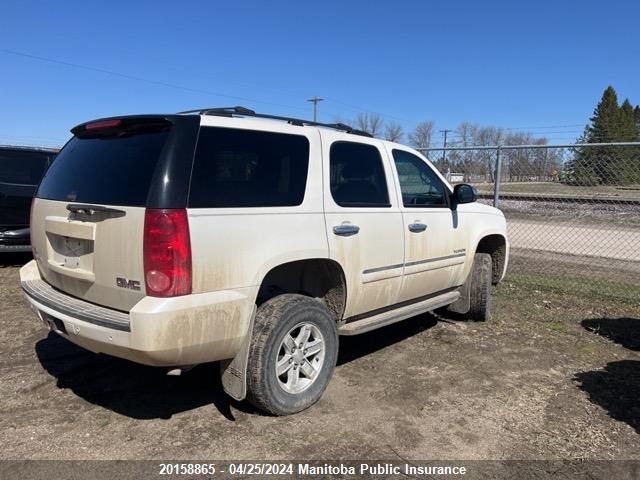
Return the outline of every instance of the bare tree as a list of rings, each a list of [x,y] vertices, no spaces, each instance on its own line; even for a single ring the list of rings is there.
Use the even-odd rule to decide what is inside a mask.
[[[468,122],[461,122],[455,132],[457,139],[457,144],[463,147],[467,147],[475,145],[479,125]],[[472,150],[464,150],[457,152],[458,156],[457,167],[468,174],[475,174],[479,173],[476,163],[476,153]]]
[[[466,147],[474,145],[476,136],[477,138],[478,125],[468,122],[462,122],[456,129],[456,137],[458,138],[458,142],[461,146]]]
[[[404,134],[401,124],[394,122],[390,122],[385,125],[385,139],[389,141],[395,142],[399,142],[402,138]]]
[[[434,126],[434,122],[430,121],[426,121],[418,124],[413,132],[409,133],[408,137],[410,142],[413,147],[420,149],[429,148],[431,144]]]
[[[500,145],[504,143],[505,133],[503,129],[491,126],[487,127],[479,127],[476,132],[475,145],[485,146]],[[494,176],[496,152],[491,150],[479,150],[477,156],[483,167],[485,177],[492,183],[495,181]]]
[[[381,130],[383,125],[383,121],[381,115],[372,112],[369,116],[369,133],[375,137]]]
[[[356,127],[360,130],[368,132],[369,130],[369,114],[365,112],[362,112],[357,115],[355,123]]]
[[[351,126],[353,125],[353,121],[342,117],[343,116],[337,115],[335,116],[334,117],[334,123],[338,124],[342,124],[346,125]]]
[[[363,112],[357,115],[356,124],[357,128],[370,134],[375,137],[381,131],[383,123],[382,117],[379,114]]]

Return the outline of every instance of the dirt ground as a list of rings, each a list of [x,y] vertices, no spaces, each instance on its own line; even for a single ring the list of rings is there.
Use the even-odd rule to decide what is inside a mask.
[[[230,402],[222,391],[216,365],[203,365],[180,377],[168,377],[160,370],[88,352],[45,330],[23,301],[18,281],[18,268],[28,257],[8,257],[0,270],[0,459],[145,459],[398,459],[640,459],[640,310],[637,294],[608,297],[601,288],[586,290],[559,282],[551,283],[543,276],[545,258],[538,263],[539,274],[523,274],[518,257],[514,255],[510,277],[494,290],[494,319],[486,323],[468,323],[425,314],[369,334],[341,339],[339,364],[327,392],[317,405],[298,415],[279,419],[262,415],[246,403]]]

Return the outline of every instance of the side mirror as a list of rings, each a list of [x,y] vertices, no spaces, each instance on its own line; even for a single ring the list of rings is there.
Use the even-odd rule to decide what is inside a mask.
[[[467,184],[457,184],[454,188],[451,198],[452,210],[456,208],[458,204],[463,204],[476,202],[478,197],[478,192],[476,188],[471,185]]]

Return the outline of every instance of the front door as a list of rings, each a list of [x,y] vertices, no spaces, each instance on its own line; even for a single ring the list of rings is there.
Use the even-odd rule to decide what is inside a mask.
[[[466,253],[463,248],[461,235],[459,234],[457,214],[449,208],[449,189],[425,160],[405,150],[393,149],[390,153],[393,158],[402,199],[401,209],[402,213],[405,251],[403,284],[397,301],[410,301],[427,295],[436,294],[460,283]]]

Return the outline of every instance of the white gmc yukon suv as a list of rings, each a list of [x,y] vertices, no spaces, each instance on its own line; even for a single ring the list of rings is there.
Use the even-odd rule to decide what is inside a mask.
[[[162,115],[121,116],[84,123],[72,129],[73,136],[58,155],[40,185],[30,211],[33,260],[20,270],[22,288],[36,314],[49,328],[79,346],[148,365],[168,367],[175,372],[203,362],[220,361],[224,390],[236,399],[248,398],[254,405],[277,416],[306,409],[320,398],[335,368],[339,335],[357,335],[443,306],[477,321],[489,318],[490,287],[503,279],[509,252],[504,215],[499,210],[476,202],[476,191],[467,184],[452,188],[423,155],[405,146],[373,138],[342,124],[324,124],[257,113],[239,106]]]

